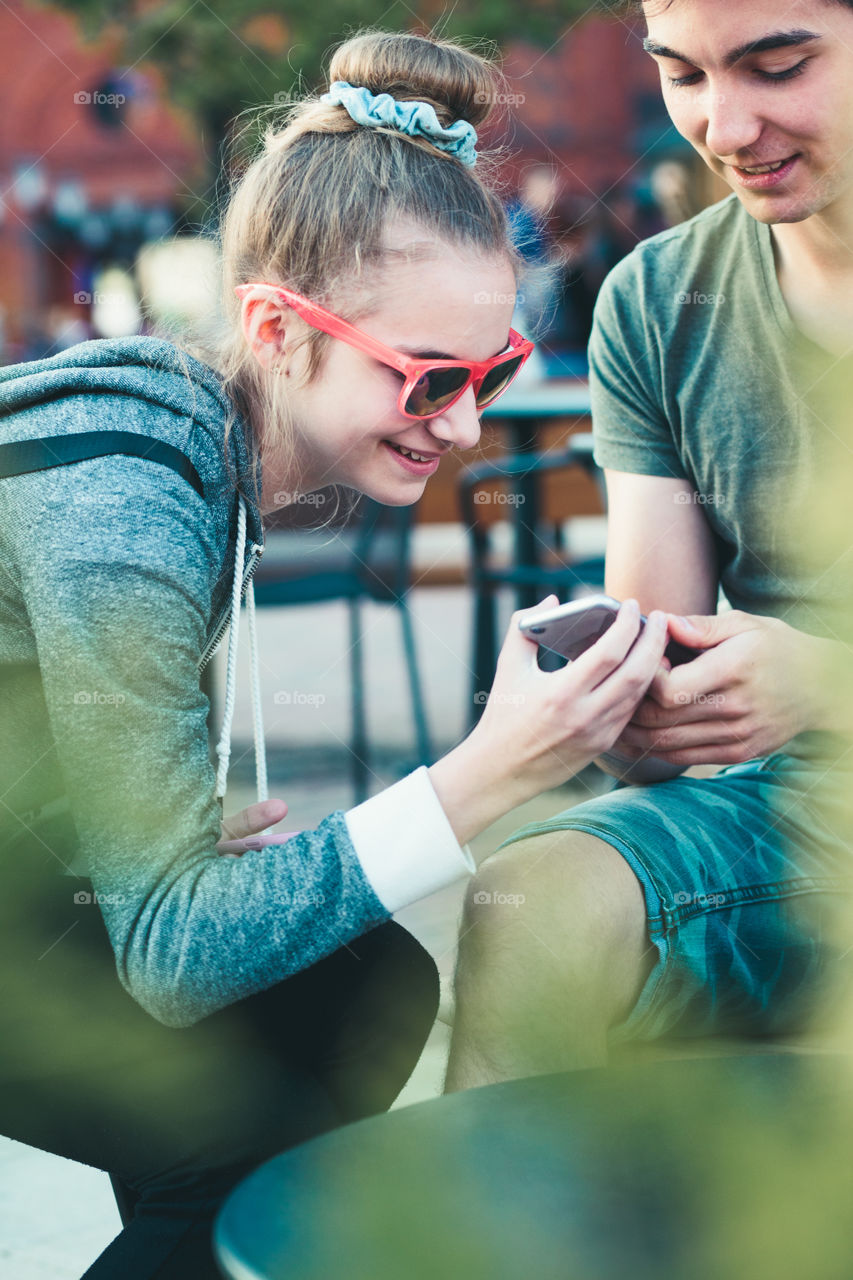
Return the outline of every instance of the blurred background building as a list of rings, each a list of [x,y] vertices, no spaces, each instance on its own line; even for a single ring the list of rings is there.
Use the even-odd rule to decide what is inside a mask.
[[[0,356],[5,363],[51,354],[85,338],[136,332],[156,320],[190,318],[216,299],[211,279],[200,285],[201,274],[215,268],[212,248],[216,179],[233,120],[245,108],[288,97],[295,73],[310,84],[333,37],[326,19],[321,41],[250,0],[230,0],[211,20],[192,6],[177,20],[163,0],[137,0],[139,24],[132,28],[108,20],[109,8],[100,0],[50,5],[31,0],[10,0],[0,8],[0,39],[8,68],[0,87]],[[488,140],[506,144],[505,185],[511,216],[527,257],[544,268],[520,306],[525,324],[540,341],[544,374],[583,374],[593,305],[601,282],[613,265],[641,239],[694,213],[723,194],[695,154],[673,129],[662,105],[656,67],[641,49],[641,24],[575,7],[566,5],[532,38],[523,15],[492,29],[489,4],[466,4],[460,16],[470,36],[488,35],[500,42],[510,91]],[[399,15],[401,29],[420,29],[408,9]]]
[[[141,246],[169,235],[180,224],[182,203],[203,169],[200,146],[189,120],[168,105],[156,67],[123,66],[121,42],[114,36],[96,43],[83,41],[75,19],[58,10],[14,1],[0,8],[0,40],[7,69],[0,85],[0,345],[5,362],[37,358],[92,336],[116,336],[137,331],[143,323],[134,280],[135,263]]]

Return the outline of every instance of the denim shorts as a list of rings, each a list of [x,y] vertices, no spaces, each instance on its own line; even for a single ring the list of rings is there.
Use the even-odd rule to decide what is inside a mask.
[[[622,854],[640,881],[645,897],[649,937],[659,956],[628,1018],[610,1031],[610,1043],[675,1036],[784,1034],[806,1026],[823,983],[853,971],[853,773],[849,753],[841,760],[803,759],[782,752],[728,767],[709,778],[685,777],[648,786],[624,786],[515,832],[504,844],[564,830],[581,830],[604,840]]]

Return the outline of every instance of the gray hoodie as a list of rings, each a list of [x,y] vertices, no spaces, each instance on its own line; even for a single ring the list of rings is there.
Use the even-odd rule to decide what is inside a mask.
[[[74,834],[73,869],[89,876],[114,949],[119,980],[142,1006],[167,1026],[184,1026],[295,973],[388,918],[390,912],[364,871],[342,811],[288,842],[234,858],[217,855],[221,813],[208,746],[208,701],[200,688],[199,669],[227,621],[231,606],[240,501],[226,469],[224,427],[231,404],[216,373],[160,338],[141,337],[83,342],[53,357],[0,369],[0,441],[107,428],[146,433],[176,446],[190,457],[204,484],[204,498],[171,469],[143,458],[113,455],[0,480],[0,832],[7,850],[33,825],[32,817],[45,803],[66,798]],[[263,527],[250,480],[248,429],[239,417],[230,430],[227,448],[244,497],[245,545],[238,549],[250,561],[263,544]],[[67,849],[55,847],[57,872],[71,865]]]

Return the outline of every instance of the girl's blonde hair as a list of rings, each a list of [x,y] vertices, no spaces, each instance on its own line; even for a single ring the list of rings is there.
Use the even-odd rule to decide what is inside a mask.
[[[286,381],[261,368],[245,341],[234,285],[255,280],[277,282],[322,303],[351,320],[366,312],[378,275],[402,256],[410,261],[428,253],[435,237],[490,258],[509,259],[519,280],[524,265],[513,245],[495,179],[498,154],[479,155],[475,169],[468,168],[424,138],[412,138],[390,128],[366,128],[355,123],[341,105],[325,104],[314,94],[288,104],[264,129],[258,153],[232,183],[220,224],[224,326],[218,337],[184,347],[217,368],[229,395],[248,423],[273,425],[287,447],[294,435],[288,412]],[[329,82],[339,80],[405,101],[416,100],[431,103],[442,126],[462,118],[479,130],[502,99],[506,84],[500,71],[486,58],[451,40],[365,29],[335,50],[329,69]],[[423,239],[394,250],[384,242],[388,223],[397,216],[428,233]],[[306,325],[307,381],[317,374],[330,338]]]

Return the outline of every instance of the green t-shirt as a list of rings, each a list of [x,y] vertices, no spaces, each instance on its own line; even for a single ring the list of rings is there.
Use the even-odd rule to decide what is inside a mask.
[[[598,299],[590,347],[591,391],[596,461],[603,467],[623,472],[687,478],[715,536],[720,584],[733,607],[781,618],[809,634],[852,640],[853,565],[850,508],[853,504],[852,357],[840,359],[812,343],[794,325],[778,285],[770,227],[753,220],[734,195],[688,221],[642,243],[609,274]]]

